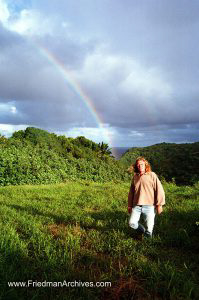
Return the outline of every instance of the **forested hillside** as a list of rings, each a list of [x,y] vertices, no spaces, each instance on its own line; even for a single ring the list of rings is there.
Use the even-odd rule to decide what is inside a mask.
[[[103,182],[113,180],[130,180],[130,176],[127,171],[130,165],[135,162],[136,158],[140,156],[146,157],[152,165],[152,169],[163,179],[167,181],[174,181],[178,184],[192,184],[199,181],[199,142],[190,144],[172,144],[164,143],[146,147],[139,148],[135,147],[130,149],[118,160],[113,157],[108,144],[102,142],[98,144],[82,136],[75,138],[68,138],[64,136],[58,136],[54,133],[50,133],[44,130],[32,127],[29,127],[24,130],[17,131],[10,138],[6,138],[0,135],[0,185],[37,184],[56,183],[71,180],[82,179]]]
[[[74,139],[63,136],[57,136],[56,134],[32,127],[28,127],[25,131],[20,130],[16,132],[8,139],[0,135],[0,185],[35,184],[51,183],[62,182],[69,179],[70,180],[82,179],[98,181],[122,180],[128,177],[126,170],[111,155],[111,151],[108,145],[102,142],[98,144],[89,140],[82,136]]]
[[[163,177],[166,181],[170,181],[174,180],[178,184],[192,184],[195,182],[199,181],[199,142],[189,144],[177,144],[163,143],[141,148],[135,147],[130,149],[122,156],[120,160],[123,165],[127,167],[131,165],[135,161],[138,156],[142,156],[146,157],[149,161],[152,167],[153,171],[157,173],[159,176]]]

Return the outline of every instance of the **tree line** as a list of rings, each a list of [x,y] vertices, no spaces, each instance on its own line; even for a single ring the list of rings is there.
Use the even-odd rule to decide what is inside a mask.
[[[66,180],[72,180],[81,179],[98,181],[123,180],[128,177],[124,167],[122,169],[120,164],[111,154],[111,150],[107,143],[96,143],[82,136],[75,138],[66,137],[57,135],[38,128],[29,127],[24,130],[16,131],[10,138],[6,138],[0,135],[0,185],[34,184],[53,183],[62,182]]]
[[[133,164],[138,156],[144,156],[150,162],[153,171],[157,173],[160,178],[180,184],[193,184],[199,180],[199,142],[188,144],[163,143],[145,147],[134,147],[125,152],[118,161],[112,155],[109,145],[103,142],[96,143],[82,136],[75,138],[60,136],[38,128],[28,127],[26,129],[17,131],[9,138],[0,135],[0,185],[37,184],[41,184],[54,183],[80,179],[104,182],[115,180],[130,181],[132,174],[127,173],[129,166]]]
[[[173,181],[177,184],[193,184],[199,181],[199,141],[194,143],[179,144],[171,143],[162,143],[146,147],[135,147],[131,148],[122,156],[120,160],[123,165],[127,168],[135,161],[138,156],[144,156],[150,162],[153,171],[157,173],[161,178],[167,181]]]

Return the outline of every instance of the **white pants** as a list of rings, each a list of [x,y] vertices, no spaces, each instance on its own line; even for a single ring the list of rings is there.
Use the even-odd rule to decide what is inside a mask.
[[[154,225],[155,217],[155,207],[151,205],[144,205],[140,206],[136,206],[132,208],[132,212],[129,221],[129,226],[134,229],[138,229],[142,231],[144,233],[145,231],[152,235]],[[145,222],[146,222],[146,228],[141,224],[139,222],[141,215],[142,214],[143,214]]]

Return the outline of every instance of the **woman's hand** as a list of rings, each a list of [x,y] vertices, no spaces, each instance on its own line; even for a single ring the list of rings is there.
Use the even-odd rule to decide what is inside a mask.
[[[128,213],[130,214],[132,211],[132,207],[128,206]]]
[[[156,209],[157,214],[161,214],[163,210],[162,205],[158,205],[157,204]]]

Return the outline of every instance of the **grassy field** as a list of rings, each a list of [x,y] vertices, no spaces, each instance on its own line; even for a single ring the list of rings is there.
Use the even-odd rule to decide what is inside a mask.
[[[167,204],[163,214],[157,217],[154,235],[154,239],[140,241],[132,238],[128,227],[127,196],[130,183],[109,182],[105,184],[85,182],[68,182],[64,184],[31,186],[9,186],[0,188],[0,299],[82,299],[86,300],[103,299],[174,299],[199,299],[199,224],[199,184],[192,187],[184,186],[179,187],[174,184],[164,184]],[[66,282],[75,282],[81,285],[92,282],[90,287],[67,287]],[[29,287],[8,286],[8,282],[18,282],[31,283]],[[98,282],[105,287],[91,287]],[[56,286],[57,282],[65,284],[64,286]],[[52,282],[51,286],[45,286],[46,282]],[[105,282],[111,282],[111,286],[105,286]]]

